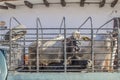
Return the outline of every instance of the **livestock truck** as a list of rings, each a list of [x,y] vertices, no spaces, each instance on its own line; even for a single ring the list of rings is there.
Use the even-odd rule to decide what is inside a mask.
[[[0,80],[120,80],[119,67],[119,61],[120,55],[119,57],[120,50],[119,52],[120,38],[120,18],[118,17],[113,18],[98,28],[95,28],[93,25],[92,18],[90,17],[87,18],[80,27],[76,28],[70,28],[66,25],[66,21],[64,16],[63,19],[59,28],[45,28],[43,27],[39,18],[36,19],[36,27],[32,28],[26,27],[22,24],[14,17],[13,16],[10,20],[10,27],[8,28],[1,27],[0,30],[0,34],[1,38],[0,43]],[[18,25],[14,27],[11,27],[12,19],[16,21]],[[84,27],[84,24],[90,20],[90,26],[88,27]],[[106,27],[106,24],[110,25]]]

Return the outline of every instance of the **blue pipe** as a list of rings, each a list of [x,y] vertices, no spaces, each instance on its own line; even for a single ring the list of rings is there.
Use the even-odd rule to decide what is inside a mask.
[[[0,49],[0,80],[6,80],[7,74],[8,73],[6,60],[5,55],[6,54],[4,50]]]

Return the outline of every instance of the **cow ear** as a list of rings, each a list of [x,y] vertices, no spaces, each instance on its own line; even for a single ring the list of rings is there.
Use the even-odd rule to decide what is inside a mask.
[[[111,31],[105,31],[109,34],[111,34]]]
[[[87,40],[92,40],[90,38],[85,36],[86,37],[82,37],[82,40],[89,41]]]

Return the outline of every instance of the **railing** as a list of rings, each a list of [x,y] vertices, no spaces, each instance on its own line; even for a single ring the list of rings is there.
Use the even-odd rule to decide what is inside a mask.
[[[110,72],[119,71],[119,56],[118,58],[119,52],[119,36],[118,38],[119,32],[119,21],[117,22],[118,28],[116,29],[113,28],[113,24],[111,27],[107,28],[103,28],[104,24],[102,27],[97,28],[93,28],[92,22],[92,18],[90,17],[78,28],[67,28],[65,22],[65,17],[64,17],[60,26],[60,28],[45,28],[43,27],[39,18],[37,18],[36,23],[37,27],[31,28],[24,27],[23,25],[19,24],[20,25],[12,29],[11,27],[3,31],[6,33],[0,33],[1,37],[1,47],[7,49],[8,53],[7,56],[7,60],[9,71],[28,72],[84,72]],[[81,27],[90,19],[90,27],[85,28]],[[4,29],[0,29],[2,32],[3,30]],[[96,37],[93,36],[96,35]],[[106,23],[107,24],[110,22]]]

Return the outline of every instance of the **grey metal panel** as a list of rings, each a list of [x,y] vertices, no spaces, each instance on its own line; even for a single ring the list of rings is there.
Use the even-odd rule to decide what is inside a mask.
[[[26,73],[28,74],[24,73],[9,73],[8,78],[7,80],[120,80],[120,73],[109,73],[103,72],[105,73],[100,72],[102,73]]]

